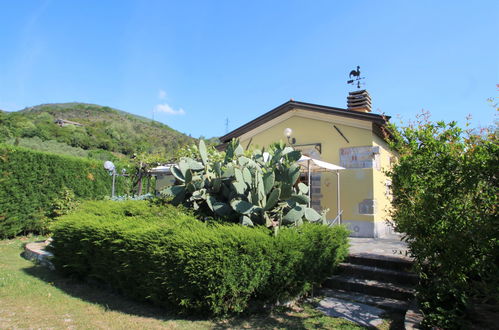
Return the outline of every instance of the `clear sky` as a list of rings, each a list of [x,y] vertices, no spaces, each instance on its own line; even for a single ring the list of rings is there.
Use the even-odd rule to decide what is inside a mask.
[[[468,114],[473,114],[473,126],[492,124],[496,113],[486,100],[498,96],[499,70],[499,1],[462,0],[444,1],[275,1],[210,0],[200,1],[183,1],[0,0],[0,109],[12,111],[39,104],[74,101],[106,105],[150,118],[155,110],[154,118],[192,136],[220,136],[226,132],[226,117],[232,130],[290,99],[338,107],[346,107],[346,97],[352,87],[346,84],[350,70],[359,65],[373,100],[374,111],[411,120],[423,109],[430,111],[433,119],[458,120],[462,122]]]

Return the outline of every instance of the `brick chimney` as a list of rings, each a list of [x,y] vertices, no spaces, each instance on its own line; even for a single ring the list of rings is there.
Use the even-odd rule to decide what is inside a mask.
[[[347,106],[348,110],[362,112],[371,112],[372,105],[371,104],[371,99],[368,91],[366,90],[360,90],[356,91],[350,92],[348,97],[347,98]]]

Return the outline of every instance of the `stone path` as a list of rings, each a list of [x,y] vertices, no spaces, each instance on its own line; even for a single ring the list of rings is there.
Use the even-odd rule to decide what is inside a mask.
[[[356,302],[348,301],[331,297],[327,297],[319,302],[318,310],[321,311],[327,315],[333,317],[340,317],[367,327],[375,327],[381,324],[384,321],[381,317],[385,310],[368,305]]]
[[[350,238],[351,247],[350,248],[350,255],[372,257],[376,258],[401,259],[410,261],[411,259],[408,255],[408,251],[407,244],[399,239],[384,239],[362,238]]]

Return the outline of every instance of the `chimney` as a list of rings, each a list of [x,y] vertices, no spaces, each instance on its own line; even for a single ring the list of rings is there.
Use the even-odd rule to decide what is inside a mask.
[[[368,91],[366,90],[360,90],[356,91],[350,92],[348,97],[347,98],[347,106],[348,110],[361,112],[368,113],[366,112],[371,112],[372,105],[371,104],[371,99]]]

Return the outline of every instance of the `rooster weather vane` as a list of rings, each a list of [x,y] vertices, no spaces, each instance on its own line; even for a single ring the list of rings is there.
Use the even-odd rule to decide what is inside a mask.
[[[360,65],[359,67],[358,65],[356,70],[352,70],[349,75],[350,80],[347,81],[347,83],[355,86],[356,85],[359,90],[361,88],[361,84],[360,80],[363,79],[365,79],[365,77],[360,77]],[[363,83],[362,85],[364,85]]]

